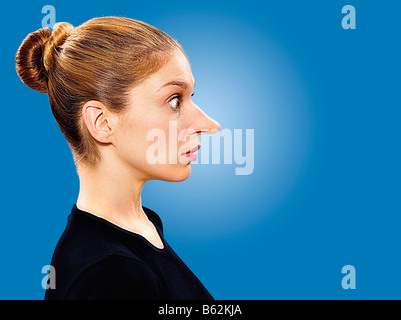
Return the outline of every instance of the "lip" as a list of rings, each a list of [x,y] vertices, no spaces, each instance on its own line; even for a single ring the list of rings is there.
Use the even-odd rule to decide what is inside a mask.
[[[197,154],[195,153],[201,146],[200,144],[195,147],[182,154],[183,155],[187,157],[192,161],[192,160],[196,160],[197,158]]]
[[[191,153],[193,153],[197,151],[201,146],[202,145],[197,145],[197,146],[190,150],[186,152],[186,154]]]

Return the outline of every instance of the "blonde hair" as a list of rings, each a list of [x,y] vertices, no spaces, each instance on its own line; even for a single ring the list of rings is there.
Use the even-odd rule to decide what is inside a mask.
[[[68,23],[62,22],[54,25],[53,31],[48,28],[43,28],[29,34],[23,41],[16,54],[16,70],[22,81],[29,87],[37,91],[48,94],[51,110],[72,151],[75,163],[82,161],[89,165],[95,165],[101,158],[95,142],[83,122],[81,112],[83,105],[90,100],[100,101],[112,111],[118,113],[127,110],[129,91],[159,69],[167,62],[170,53],[177,49],[185,53],[178,42],[162,31],[146,23],[131,19],[119,17],[103,17],[92,19],[75,28]]]

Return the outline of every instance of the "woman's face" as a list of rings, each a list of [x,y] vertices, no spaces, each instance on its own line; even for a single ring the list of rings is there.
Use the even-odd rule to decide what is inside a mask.
[[[114,146],[119,160],[141,174],[145,180],[154,179],[169,181],[182,181],[189,177],[191,170],[191,161],[195,160],[197,156],[195,152],[200,145],[199,138],[200,134],[217,132],[220,128],[220,124],[209,117],[191,100],[195,83],[188,60],[182,52],[177,49],[170,59],[160,70],[153,74],[140,85],[132,89],[130,106],[127,112],[123,114],[115,132]]]

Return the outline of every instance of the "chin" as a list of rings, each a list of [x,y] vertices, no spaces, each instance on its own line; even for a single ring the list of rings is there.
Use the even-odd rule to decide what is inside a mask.
[[[173,182],[180,182],[185,180],[190,176],[191,172],[191,166],[192,165],[188,164],[184,166],[182,166],[182,165],[174,167],[175,168],[165,170],[163,174],[159,179],[164,181]]]

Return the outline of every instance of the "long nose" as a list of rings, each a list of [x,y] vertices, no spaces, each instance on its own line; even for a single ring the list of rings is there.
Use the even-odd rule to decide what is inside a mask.
[[[191,129],[198,134],[209,134],[218,132],[221,128],[221,126],[218,122],[207,115],[204,111],[200,109],[197,105],[193,104],[193,112],[191,115],[192,120]]]

